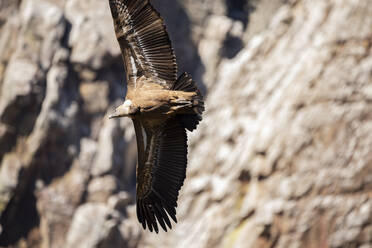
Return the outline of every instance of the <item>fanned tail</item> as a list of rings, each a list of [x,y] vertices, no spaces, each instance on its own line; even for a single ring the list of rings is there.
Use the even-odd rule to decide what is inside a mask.
[[[180,76],[174,84],[172,90],[190,92],[195,92],[197,93],[195,97],[193,99],[193,114],[179,114],[175,117],[179,120],[183,127],[191,131],[195,130],[197,126],[202,119],[202,114],[205,108],[204,107],[204,102],[203,97],[201,93],[196,84],[189,75],[185,72]]]

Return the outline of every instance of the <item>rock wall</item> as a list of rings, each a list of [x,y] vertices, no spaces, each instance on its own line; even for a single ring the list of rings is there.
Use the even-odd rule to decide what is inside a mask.
[[[204,119],[196,132],[190,134],[188,175],[180,195],[178,211],[179,222],[171,232],[154,234],[141,230],[135,216],[134,197],[136,150],[133,128],[129,120],[108,120],[107,116],[123,99],[125,92],[121,56],[115,38],[107,1],[95,0],[1,0],[0,8],[0,247],[265,247],[372,247],[372,55],[372,6],[368,0],[256,0],[252,1],[192,0],[153,0],[154,4],[164,17],[174,46],[181,71],[189,71],[200,84],[207,96]]]
[[[372,205],[372,163],[371,114],[372,106],[369,100],[372,80],[372,24],[372,6],[365,1],[291,1],[281,6],[272,17],[266,28],[251,38],[242,50],[233,59],[222,59],[216,69],[216,81],[208,87],[205,118],[197,133],[192,135],[188,178],[181,194],[179,212],[180,222],[172,232],[146,236],[141,242],[144,246],[193,247],[372,247],[372,227],[371,223]],[[205,33],[217,36],[217,27],[228,26],[229,20],[219,17],[213,17],[211,27]],[[207,41],[204,50],[199,50],[202,58],[207,54],[212,54]]]

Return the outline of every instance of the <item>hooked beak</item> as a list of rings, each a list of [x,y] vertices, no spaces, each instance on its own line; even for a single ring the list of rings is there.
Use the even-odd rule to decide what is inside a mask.
[[[113,114],[109,115],[109,119],[118,118],[119,117],[116,113],[115,111]]]
[[[120,107],[116,108],[115,112],[109,116],[109,119],[117,118],[122,117],[129,117],[129,107],[123,106],[118,106]]]

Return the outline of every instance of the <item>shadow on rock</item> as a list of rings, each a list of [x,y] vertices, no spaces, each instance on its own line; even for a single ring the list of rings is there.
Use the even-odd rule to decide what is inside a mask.
[[[168,33],[172,42],[172,45],[175,51],[178,64],[178,74],[185,72],[190,73],[198,84],[203,94],[206,94],[206,88],[203,81],[202,76],[205,70],[204,66],[199,56],[197,48],[192,40],[191,23],[189,18],[179,1],[169,0],[154,0],[152,3],[161,14],[165,21]]]

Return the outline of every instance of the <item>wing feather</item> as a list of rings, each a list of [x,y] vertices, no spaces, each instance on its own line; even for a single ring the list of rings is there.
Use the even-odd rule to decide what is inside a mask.
[[[187,138],[186,131],[177,120],[174,118],[167,121],[163,128],[158,132],[151,131],[142,124],[137,121],[136,133],[143,128],[146,130],[147,141],[136,141],[141,144],[139,151],[139,162],[137,170],[137,218],[144,228],[148,227],[150,231],[154,230],[158,233],[158,223],[167,232],[167,227],[172,228],[169,217],[177,223],[176,213],[177,201],[180,189],[186,176],[187,156]],[[146,143],[147,144],[145,152],[142,146]],[[137,139],[141,138],[144,139],[143,135],[138,135]]]
[[[126,69],[128,87],[136,88],[136,81],[143,75],[149,78],[157,78],[164,81],[167,88],[171,88],[177,76],[177,67],[175,55],[167,32],[163,20],[160,15],[153,7],[148,0],[109,0],[110,7],[113,18],[116,35],[121,48]]]

